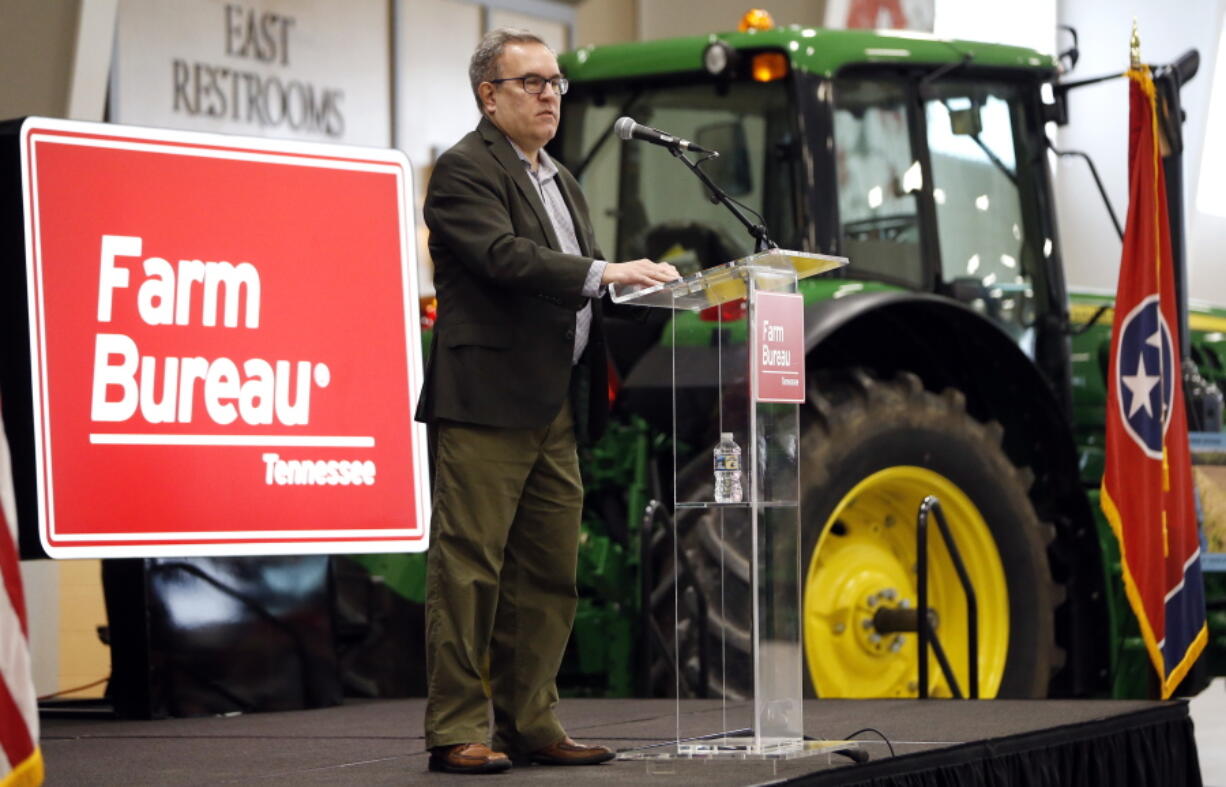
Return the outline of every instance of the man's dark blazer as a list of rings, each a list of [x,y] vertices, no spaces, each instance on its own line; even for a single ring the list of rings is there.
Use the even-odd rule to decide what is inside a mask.
[[[473,424],[513,428],[538,428],[548,425],[557,414],[571,384],[576,314],[587,301],[593,305],[588,345],[575,374],[587,383],[586,412],[576,412],[577,431],[594,439],[607,422],[607,370],[600,300],[584,298],[581,293],[592,260],[603,258],[595,246],[587,205],[576,179],[559,163],[557,181],[573,220],[581,256],[563,253],[537,189],[507,138],[484,116],[477,127],[438,159],[431,177],[424,207],[438,301],[437,318],[416,418],[420,421],[449,420]]]

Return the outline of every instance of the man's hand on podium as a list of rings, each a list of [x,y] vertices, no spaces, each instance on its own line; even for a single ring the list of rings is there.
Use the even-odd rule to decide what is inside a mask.
[[[609,263],[604,267],[601,285],[614,284],[621,286],[639,285],[647,287],[681,278],[677,270],[670,263],[659,263],[646,258],[619,263]]]

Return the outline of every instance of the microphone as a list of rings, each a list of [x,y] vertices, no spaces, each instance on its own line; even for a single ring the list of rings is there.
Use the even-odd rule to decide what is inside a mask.
[[[718,152],[709,150],[687,140],[670,135],[657,129],[638,124],[634,119],[624,115],[614,123],[614,130],[618,137],[625,141],[637,139],[668,148],[697,153],[718,156]]]

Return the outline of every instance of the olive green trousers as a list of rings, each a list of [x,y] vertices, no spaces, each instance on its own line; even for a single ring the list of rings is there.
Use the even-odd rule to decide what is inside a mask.
[[[505,429],[439,421],[436,434],[434,491],[426,590],[428,698],[425,715],[426,746],[430,748],[458,743],[490,741],[489,706],[493,707],[495,750],[513,753],[532,752],[566,737],[553,712],[558,699],[556,678],[575,615],[577,546],[583,495],[571,408],[566,401],[554,422],[542,429]]]

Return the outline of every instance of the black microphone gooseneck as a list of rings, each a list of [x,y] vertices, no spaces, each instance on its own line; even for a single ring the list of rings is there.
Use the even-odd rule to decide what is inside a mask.
[[[672,155],[680,160],[704,185],[710,191],[710,198],[713,203],[722,204],[740,221],[755,240],[755,253],[778,247],[769,237],[767,229],[764,224],[755,224],[740,210],[735,201],[706,174],[697,163],[691,161],[684,154],[686,150],[708,154],[708,158],[718,156],[718,152],[706,150],[688,141],[639,124],[629,117],[621,117],[615,124],[615,131],[622,140],[638,139],[666,147]]]

